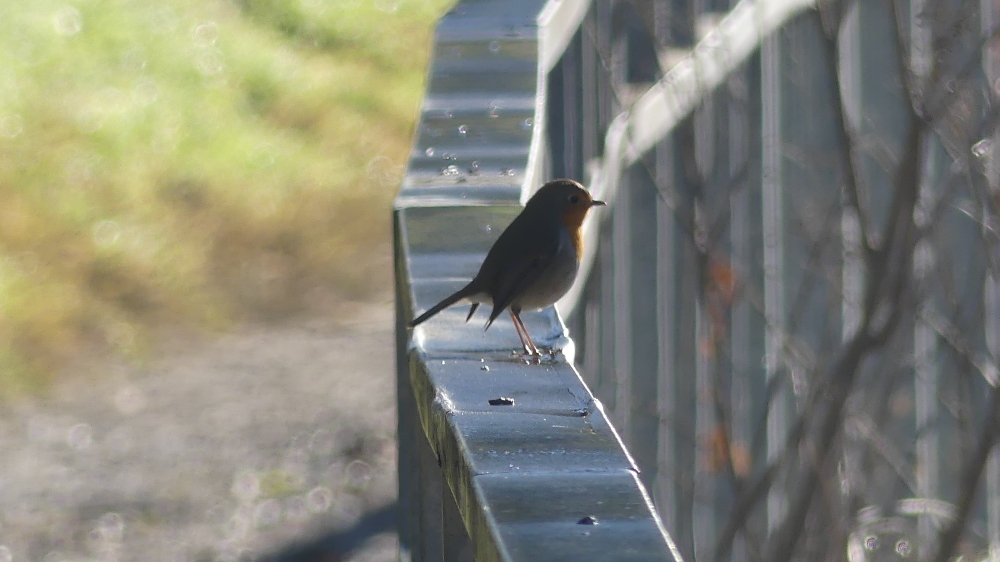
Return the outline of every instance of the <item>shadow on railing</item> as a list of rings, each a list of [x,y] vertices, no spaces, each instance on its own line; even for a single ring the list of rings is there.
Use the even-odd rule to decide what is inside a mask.
[[[696,2],[684,0],[467,0],[440,21],[418,135],[395,209],[401,556],[403,560],[680,560],[786,560],[803,551],[808,559],[946,556],[960,540],[968,552],[1000,551],[1000,507],[1000,471],[993,445],[1000,434],[1000,401],[995,390],[1000,352],[1000,294],[994,185],[1000,168],[994,158],[996,56],[983,54],[998,16],[980,6],[950,15],[927,11],[927,0],[875,3],[799,0]],[[566,362],[524,366],[509,355],[519,346],[510,322],[499,321],[486,333],[456,308],[409,332],[405,323],[470,280],[496,237],[541,183],[556,176],[578,179],[614,208],[585,224],[586,248],[577,284],[558,305],[575,339],[553,309],[522,315],[537,342],[563,349]]]

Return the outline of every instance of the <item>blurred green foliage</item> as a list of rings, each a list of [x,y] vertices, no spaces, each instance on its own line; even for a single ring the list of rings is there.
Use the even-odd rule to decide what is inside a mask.
[[[38,387],[84,349],[100,348],[140,359],[155,327],[179,325],[221,327],[247,315],[275,316],[300,311],[317,286],[356,298],[388,287],[389,207],[407,155],[421,97],[433,25],[451,0],[36,0],[0,3],[0,395]]]

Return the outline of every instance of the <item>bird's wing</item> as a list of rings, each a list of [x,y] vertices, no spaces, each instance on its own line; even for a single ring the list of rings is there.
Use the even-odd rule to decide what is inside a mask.
[[[493,308],[489,319],[486,325],[487,330],[493,322],[516,298],[537,281],[539,277],[553,262],[560,249],[560,245],[558,242],[547,248],[535,248],[531,251],[524,254],[524,259],[517,268],[509,268],[499,275],[493,288]]]

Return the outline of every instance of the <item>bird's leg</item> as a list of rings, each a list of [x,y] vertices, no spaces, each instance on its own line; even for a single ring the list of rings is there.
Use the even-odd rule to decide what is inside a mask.
[[[531,339],[526,328],[520,318],[518,313],[513,310],[509,310],[511,317],[525,350],[534,358],[540,358],[540,354],[537,348]]]
[[[522,347],[525,352],[530,352],[523,333],[521,324],[518,321],[518,319],[513,312],[509,310],[510,315],[517,334],[521,343]]]

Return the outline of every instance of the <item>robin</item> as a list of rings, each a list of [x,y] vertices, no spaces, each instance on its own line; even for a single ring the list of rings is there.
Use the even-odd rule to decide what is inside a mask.
[[[500,236],[489,251],[477,274],[467,285],[445,298],[409,323],[409,327],[415,327],[444,309],[463,299],[473,302],[466,321],[470,320],[480,304],[488,302],[493,308],[486,326],[486,330],[504,310],[508,310],[524,349],[533,357],[540,357],[538,349],[533,342],[519,316],[522,310],[538,310],[552,305],[570,289],[576,277],[583,247],[581,225],[592,207],[606,205],[603,201],[595,200],[581,184],[569,179],[558,179],[546,183],[527,203],[525,207]]]

